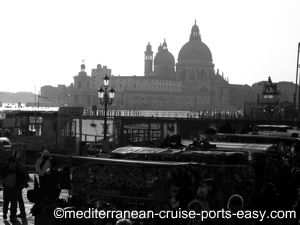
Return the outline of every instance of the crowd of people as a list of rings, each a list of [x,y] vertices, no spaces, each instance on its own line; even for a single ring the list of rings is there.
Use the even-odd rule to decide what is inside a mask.
[[[8,220],[8,212],[9,214],[9,218],[11,222],[17,222],[18,217],[22,219],[22,220],[26,220],[27,213],[26,212],[23,197],[23,189],[29,187],[28,182],[30,181],[30,177],[26,168],[22,161],[22,157],[17,151],[13,151],[7,159],[7,163],[1,169],[0,175],[1,175],[3,181],[2,185],[3,189],[3,220],[6,221]],[[28,199],[33,201],[46,197],[56,199],[59,197],[60,190],[57,185],[59,182],[59,177],[56,173],[55,164],[51,163],[51,158],[49,150],[45,150],[41,153],[41,157],[37,161],[35,167],[36,173],[38,177],[38,181],[35,188],[37,190],[28,190],[27,195]],[[17,214],[18,208],[20,212]]]
[[[255,225],[259,224],[266,225],[279,225],[283,224],[292,225],[296,225],[300,224],[300,144],[296,144],[289,148],[284,146],[279,143],[272,151],[266,153],[264,163],[258,161],[258,158],[251,160],[253,161],[249,164],[255,168],[256,177],[255,192],[251,199],[247,199],[247,205],[246,202],[245,196],[240,190],[230,196],[228,199],[224,199],[224,194],[220,194],[222,187],[216,188],[212,181],[202,181],[196,190],[192,190],[196,193],[196,198],[189,204],[188,208],[195,210],[211,210],[228,209],[232,211],[245,210],[257,210],[266,211],[267,215],[270,215],[271,211],[278,210],[285,212],[290,211],[294,211],[297,218],[290,218],[276,219],[266,218],[262,221],[251,219],[238,220],[236,217],[229,220],[208,220],[199,224],[218,225],[228,224],[251,225]],[[244,187],[244,189],[252,185],[249,185]]]
[[[300,217],[300,144],[296,144],[291,148],[285,148],[284,146],[278,145],[276,149],[277,153],[266,157],[266,161],[261,172],[264,173],[262,183],[259,190],[257,190],[251,201],[245,199],[242,193],[237,192],[232,194],[227,200],[220,190],[223,187],[215,188],[213,180],[208,179],[202,180],[193,192],[193,199],[189,202],[189,196],[181,196],[181,198],[187,201],[186,205],[187,209],[196,211],[207,210],[216,210],[225,209],[234,212],[241,210],[265,210],[267,214],[274,210],[294,210],[298,218],[288,218],[280,220],[268,219],[261,221],[248,219],[240,220],[241,219],[209,220],[201,221],[198,219],[191,219],[180,223],[188,224],[225,225],[229,224],[250,225],[278,225],[282,224],[295,225],[299,225]],[[19,217],[26,220],[26,213],[23,198],[23,189],[28,187],[29,177],[28,173],[18,154],[14,154],[8,158],[7,163],[1,170],[1,175],[3,179],[3,219],[7,220],[9,215],[10,221],[14,222]],[[39,182],[39,194],[35,193],[35,199],[41,197],[51,199],[58,199],[60,192],[61,177],[58,173],[57,168],[48,150],[44,150],[36,163],[35,168]],[[164,223],[169,224],[178,223],[174,221],[161,221],[156,224]],[[119,225],[132,223],[128,220],[116,223]],[[175,210],[178,206],[175,200],[173,209]],[[19,207],[19,214],[17,212]]]

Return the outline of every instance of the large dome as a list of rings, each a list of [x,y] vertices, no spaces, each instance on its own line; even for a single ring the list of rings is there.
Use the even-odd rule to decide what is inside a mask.
[[[210,50],[205,43],[202,42],[201,39],[198,26],[195,23],[192,28],[189,42],[186,43],[181,49],[178,56],[178,61],[184,60],[195,60],[208,62],[212,62],[212,55]]]
[[[209,49],[206,44],[205,44],[199,40],[193,40],[188,42],[187,42],[181,49],[178,56],[178,60],[199,60],[208,62],[212,62],[212,55]]]

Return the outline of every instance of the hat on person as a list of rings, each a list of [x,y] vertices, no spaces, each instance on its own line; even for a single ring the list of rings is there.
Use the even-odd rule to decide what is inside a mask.
[[[50,154],[50,153],[47,149],[42,152],[42,156],[49,156]]]

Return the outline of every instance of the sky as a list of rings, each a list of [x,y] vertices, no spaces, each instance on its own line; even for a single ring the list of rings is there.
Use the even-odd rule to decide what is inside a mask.
[[[108,0],[25,0],[0,1],[0,60],[1,74],[0,91],[16,92],[21,91],[38,92],[41,86],[46,85],[56,86],[60,84],[70,85],[80,69],[80,65],[84,58],[88,74],[99,64],[104,65],[111,69],[113,75],[128,76],[133,75],[142,76],[144,72],[144,53],[147,43],[150,42],[155,55],[159,45],[165,38],[170,52],[174,55],[176,62],[181,47],[188,41],[192,26],[196,20],[199,27],[202,40],[211,50],[215,69],[219,69],[229,80],[231,84],[251,84],[271,77],[273,81],[295,81],[296,77],[297,57],[297,50],[300,39],[300,0],[292,0],[173,0]]]

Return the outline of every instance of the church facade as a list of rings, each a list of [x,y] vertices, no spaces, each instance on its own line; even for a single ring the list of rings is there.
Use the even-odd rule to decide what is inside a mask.
[[[68,89],[68,101],[70,106],[78,106],[91,107],[94,105],[99,105],[99,101],[97,98],[97,91],[100,87],[106,74],[110,77],[110,85],[116,92],[116,99],[111,107],[117,109],[130,109],[161,110],[191,110],[196,111],[210,109],[224,109],[229,107],[229,83],[219,73],[215,71],[211,51],[202,40],[200,35],[199,28],[195,23],[192,27],[189,39],[183,46],[179,52],[177,62],[175,62],[175,58],[169,50],[165,40],[158,48],[154,58],[151,44],[149,42],[146,48],[144,58],[144,76],[114,76],[106,66],[97,65],[96,69],[92,69],[91,76],[86,73],[84,64],[81,65],[81,71],[74,78],[74,83]]]

